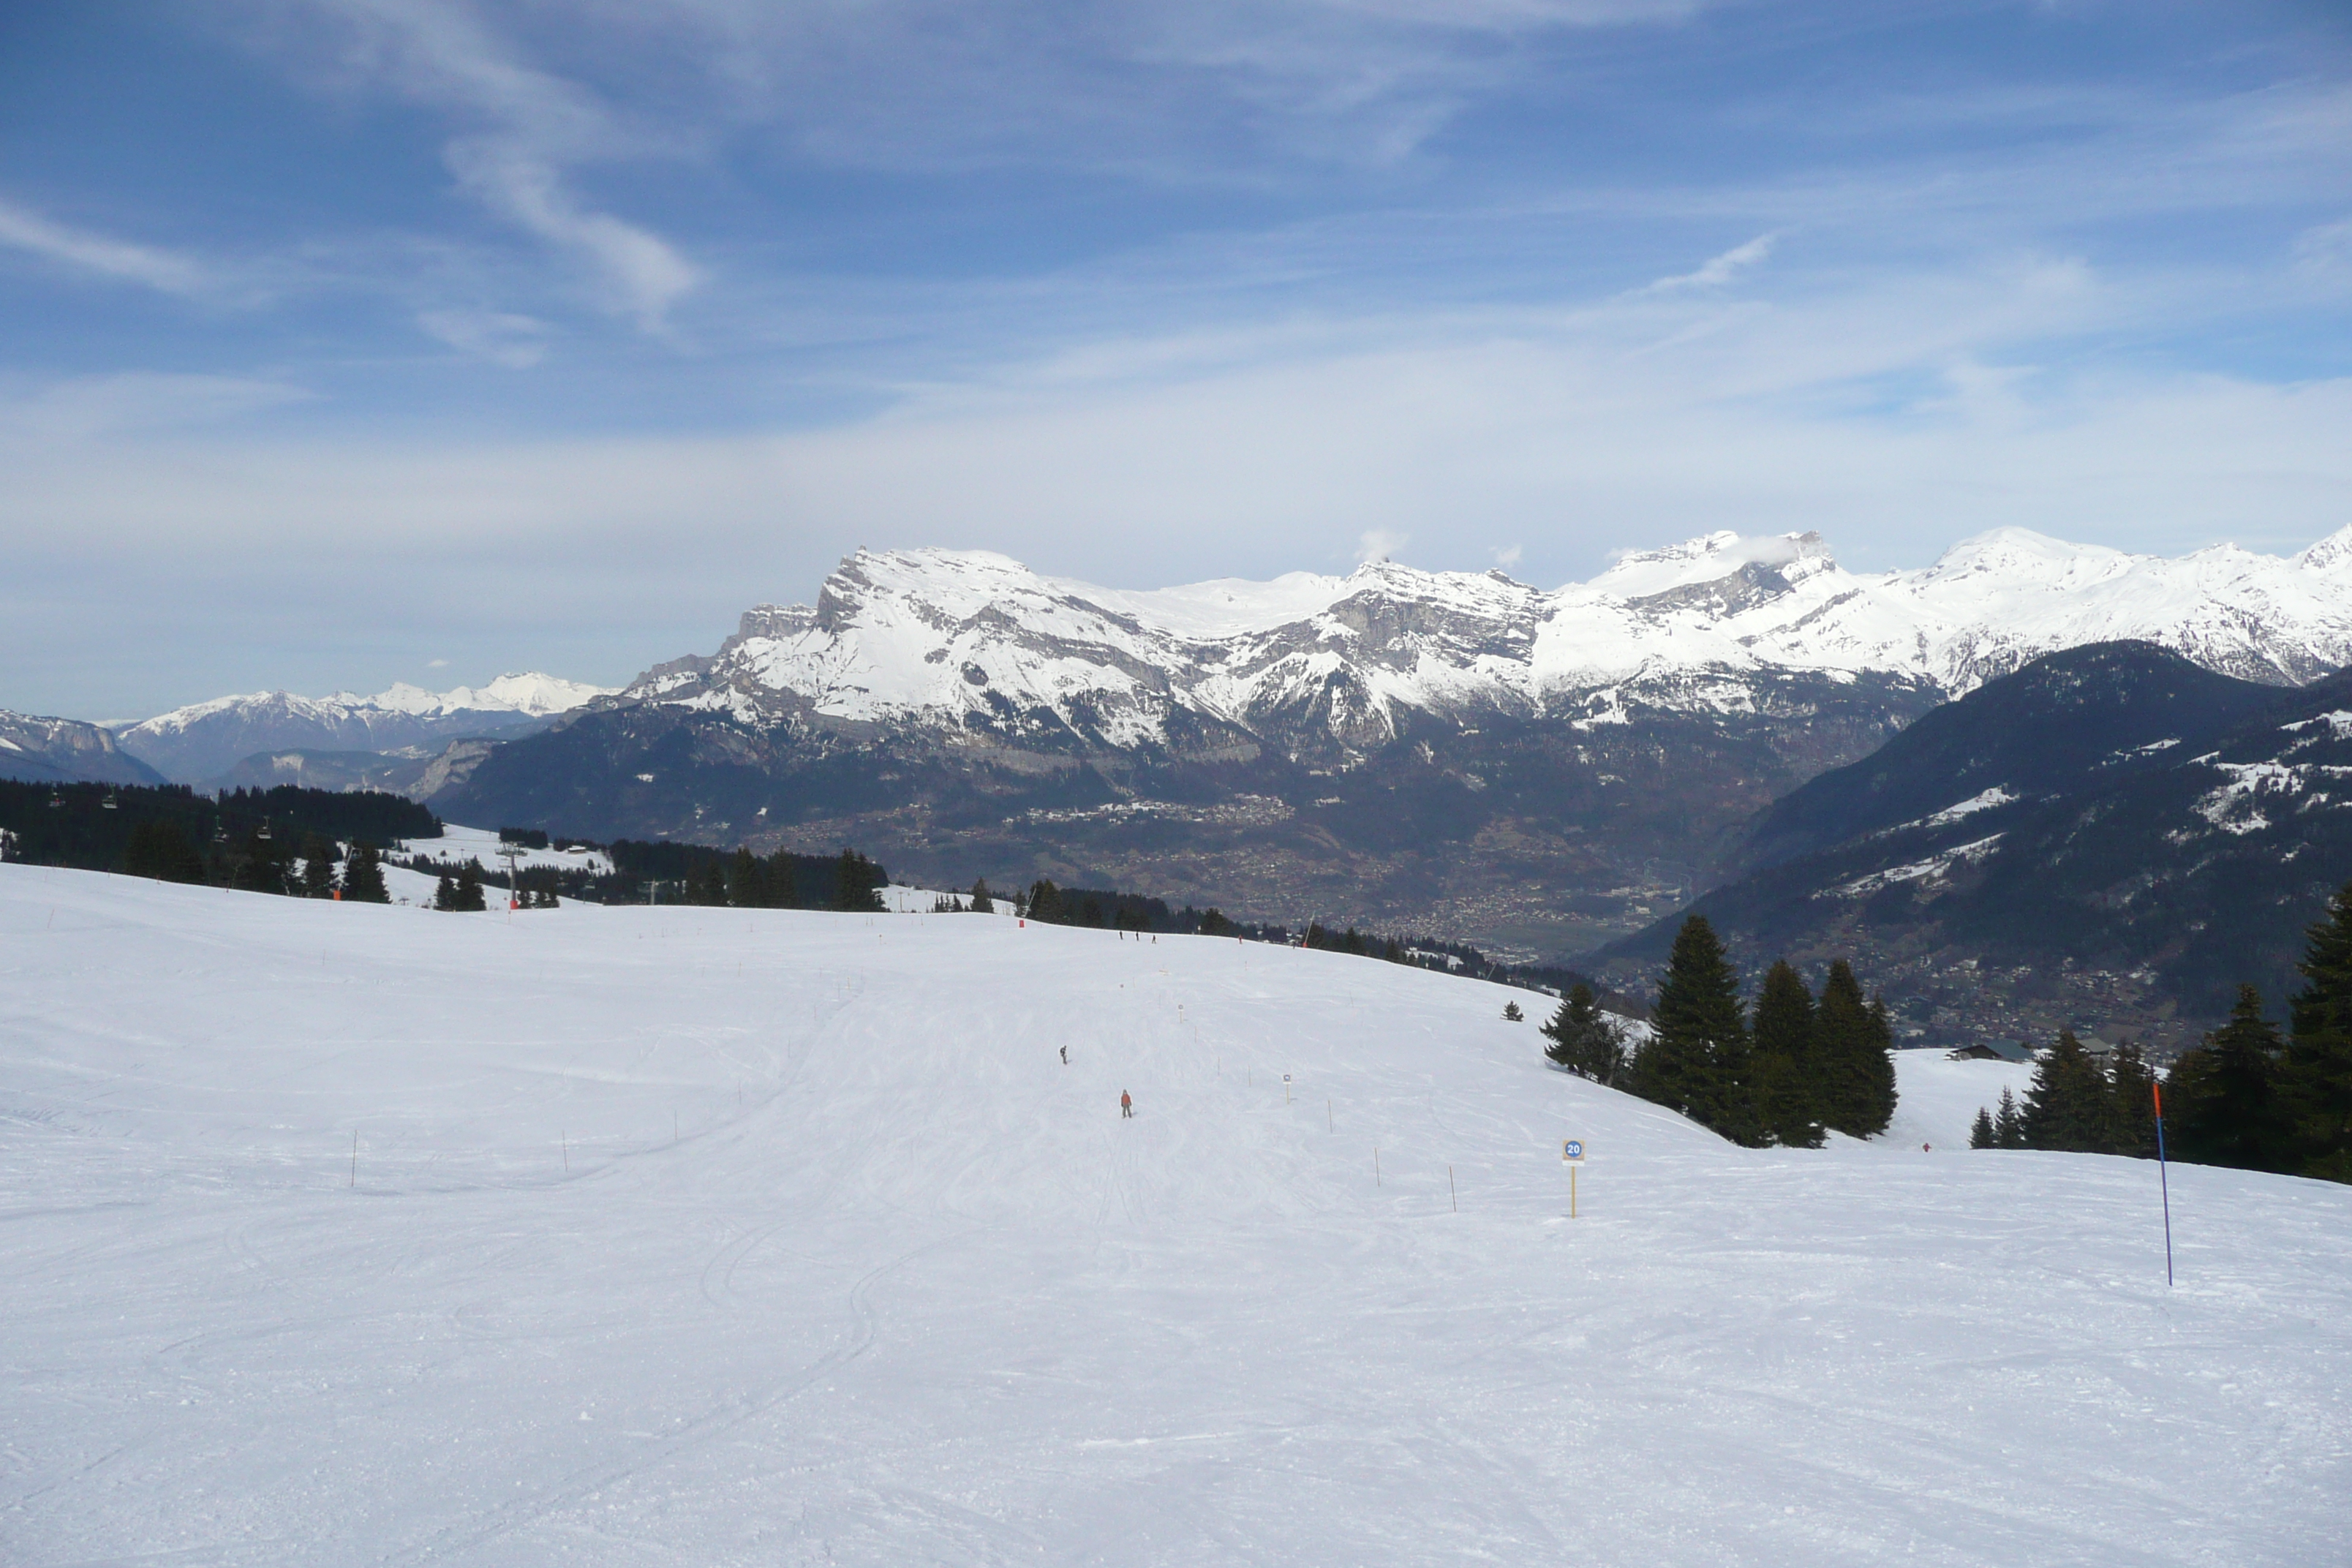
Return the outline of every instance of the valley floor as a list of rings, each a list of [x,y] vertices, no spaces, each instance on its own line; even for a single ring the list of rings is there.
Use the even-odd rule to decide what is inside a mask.
[[[0,865],[0,1559],[11,1563],[1688,1563],[2310,1564],[2341,1560],[2352,1510],[2352,1188],[2174,1166],[2179,1287],[2166,1289],[2153,1166],[2097,1157],[1964,1151],[1942,1131],[2011,1079],[1922,1057],[1903,1066],[1917,1094],[1888,1141],[1815,1152],[1741,1152],[1657,1109],[1549,1070],[1496,987],[1336,954],[943,916],[594,908],[478,915],[281,900]],[[1571,1220],[1562,1138],[1589,1146]]]

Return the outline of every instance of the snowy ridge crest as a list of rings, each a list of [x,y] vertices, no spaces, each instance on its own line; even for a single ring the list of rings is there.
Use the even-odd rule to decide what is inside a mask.
[[[976,742],[1063,734],[1110,748],[1217,749],[1311,730],[1360,751],[1396,739],[1408,710],[1465,724],[1480,714],[1554,715],[1584,726],[1622,721],[1633,710],[1756,711],[1770,681],[1791,675],[1893,678],[1954,698],[2047,653],[2094,642],[2147,639],[2222,673],[2275,684],[2301,684],[2352,662],[2352,528],[2284,559],[2221,545],[2173,560],[2067,542],[2021,529],[2000,529],[1960,542],[1926,569],[1859,575],[1840,566],[1817,533],[1748,537],[1729,531],[1620,558],[1596,578],[1548,592],[1496,574],[1437,573],[1377,561],[1343,576],[1296,572],[1264,583],[1228,579],[1141,592],[1041,575],[1001,553],[929,549],[857,552],[825,580],[814,606],[759,605],[713,657],[679,658],[640,676],[622,698],[730,711],[748,721],[947,731]]]

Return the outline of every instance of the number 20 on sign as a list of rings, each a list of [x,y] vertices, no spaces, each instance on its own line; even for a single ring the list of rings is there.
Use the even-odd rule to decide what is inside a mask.
[[[1578,1202],[1577,1192],[1577,1181],[1578,1172],[1585,1154],[1585,1148],[1580,1140],[1570,1139],[1563,1142],[1563,1161],[1569,1163],[1570,1171],[1571,1219],[1577,1217]]]

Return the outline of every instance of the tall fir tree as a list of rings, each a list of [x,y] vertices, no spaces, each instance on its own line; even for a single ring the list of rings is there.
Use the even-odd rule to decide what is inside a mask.
[[[975,880],[971,892],[970,912],[991,913],[994,911],[994,901],[983,877]]]
[[[1828,1128],[1859,1139],[1875,1136],[1889,1125],[1895,1104],[1895,1075],[1891,1055],[1892,1031],[1883,1001],[1868,1002],[1849,963],[1841,958],[1831,965],[1815,1013],[1815,1051],[1820,1089],[1819,1115]]]
[[[737,908],[760,908],[768,906],[769,900],[765,865],[746,847],[740,846],[728,861],[727,875],[728,901]]]
[[[434,910],[446,912],[457,910],[456,889],[454,879],[450,874],[444,872],[438,878],[431,906]]]
[[[2308,984],[2291,1003],[2289,1036],[2278,1076],[2279,1095],[2294,1143],[2294,1169],[2300,1174],[2352,1183],[2352,886],[2332,898],[2326,917],[2308,929],[2306,951],[2299,968]]]
[[[881,912],[885,907],[879,891],[883,879],[876,864],[853,849],[845,848],[836,861],[835,875],[835,907],[838,910],[856,912]]]
[[[331,898],[335,877],[335,846],[318,833],[304,835],[301,848],[302,865],[301,880],[303,896],[313,899]]]
[[[1711,925],[1702,915],[1692,914],[1678,930],[1652,1020],[1654,1032],[1635,1058],[1629,1085],[1635,1093],[1682,1112],[1738,1143],[1755,1144],[1762,1136],[1748,1075],[1748,1037],[1738,995],[1737,977]]]
[[[801,907],[797,860],[789,850],[780,848],[769,858],[766,867],[766,888],[770,907],[780,909],[795,909]]]
[[[2186,1162],[2270,1172],[2288,1172],[2295,1163],[2276,1089],[2282,1045],[2277,1028],[2263,1016],[2260,994],[2252,985],[2242,985],[2228,1023],[2179,1058],[2165,1080],[2168,1153]]]
[[[1815,1051],[1814,1001],[1800,974],[1786,960],[1777,961],[1767,973],[1753,1013],[1752,1058],[1756,1096],[1762,1132],[1771,1142],[1789,1147],[1820,1148],[1825,1137]]]
[[[1623,1069],[1626,1056],[1622,1033],[1600,1008],[1590,985],[1580,982],[1572,985],[1549,1021],[1539,1027],[1549,1042],[1544,1053],[1555,1065],[1605,1085],[1613,1083]]]
[[[2108,1069],[2109,1100],[2107,1130],[2107,1152],[2137,1158],[2153,1159],[2157,1153],[2154,1118],[2154,1086],[2157,1079],[2138,1046],[2126,1040],[2116,1047]]]
[[[482,870],[478,861],[469,858],[457,875],[451,908],[461,912],[480,912],[487,909]]]
[[[2109,1082],[2070,1028],[2061,1030],[2054,1047],[2041,1058],[2023,1108],[2027,1146],[2038,1150],[2085,1152],[2106,1152],[2111,1111]]]
[[[1995,1146],[2003,1149],[2021,1149],[2027,1147],[2023,1114],[2010,1088],[2003,1086],[1994,1121]]]
[[[372,845],[354,844],[345,862],[341,881],[342,893],[345,900],[383,904],[391,901],[383,870],[380,852]]]
[[[1993,1149],[1998,1146],[1993,1117],[1990,1110],[1981,1105],[1971,1126],[1969,1147],[1973,1150]]]

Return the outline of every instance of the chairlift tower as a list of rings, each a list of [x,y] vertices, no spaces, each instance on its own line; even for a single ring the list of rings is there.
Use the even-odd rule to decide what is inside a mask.
[[[499,854],[507,862],[509,914],[520,907],[520,892],[518,861],[520,847],[513,842],[501,842]]]

